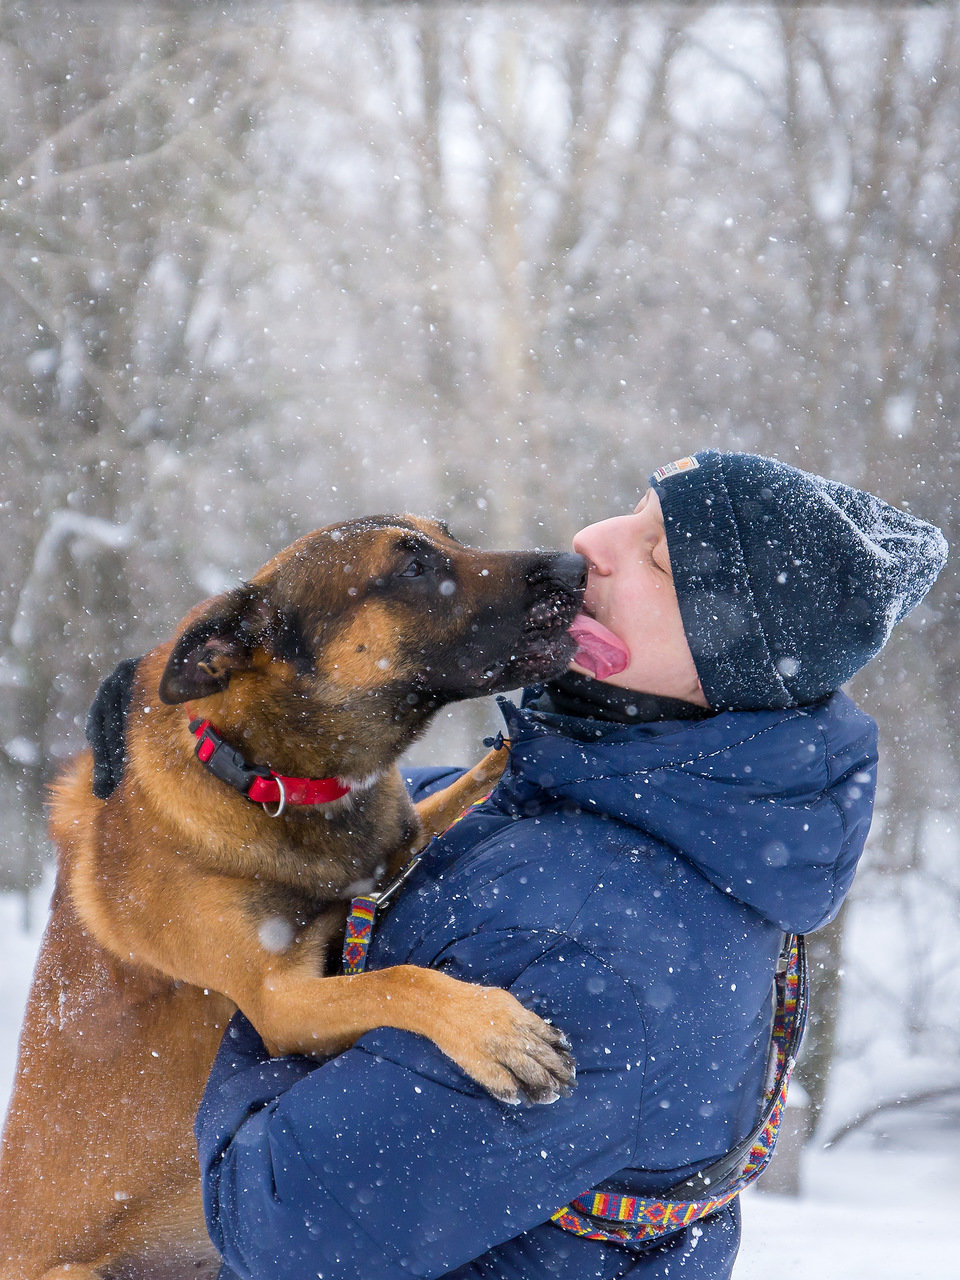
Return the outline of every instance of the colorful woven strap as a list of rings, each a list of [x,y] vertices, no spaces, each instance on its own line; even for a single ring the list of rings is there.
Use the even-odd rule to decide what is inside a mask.
[[[342,956],[342,971],[346,976],[364,973],[378,902],[377,894],[371,896],[360,896],[352,899],[348,916]]]
[[[380,892],[352,899],[347,920],[342,956],[342,971],[344,975],[357,975],[365,971],[377,910],[389,902],[409,877],[422,858],[425,850],[421,850],[406,866],[394,880]],[[452,829],[466,814],[489,798],[489,793],[465,809],[446,830]]]
[[[603,1192],[587,1192],[551,1216],[552,1223],[581,1237],[604,1242],[651,1242],[718,1211],[732,1200],[763,1171],[772,1156],[784,1109],[787,1091],[803,1031],[807,1004],[807,973],[803,937],[790,936],[785,947],[783,968],[777,973],[777,1002],[773,1032],[772,1081],[765,1091],[760,1123],[740,1147],[745,1155],[732,1172],[720,1178],[716,1192],[702,1199],[670,1199],[670,1192],[662,1199],[650,1199]],[[704,1186],[709,1184],[709,1169],[699,1176]],[[729,1157],[716,1164],[728,1166]]]

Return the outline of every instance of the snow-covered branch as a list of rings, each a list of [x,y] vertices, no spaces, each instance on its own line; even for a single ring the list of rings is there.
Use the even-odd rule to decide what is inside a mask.
[[[62,574],[65,554],[75,563],[90,559],[103,551],[123,551],[131,545],[134,533],[130,524],[119,525],[104,519],[61,508],[53,513],[36,545],[30,571],[20,593],[16,615],[10,634],[13,645],[22,650],[30,646],[42,625],[44,605],[55,582]]]

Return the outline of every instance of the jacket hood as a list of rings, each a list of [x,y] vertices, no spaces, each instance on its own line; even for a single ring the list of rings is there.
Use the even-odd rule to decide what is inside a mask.
[[[631,726],[558,715],[499,700],[511,741],[510,762],[493,799],[504,810],[526,814],[570,805],[624,825],[691,862],[706,879],[788,932],[804,933],[823,925],[836,914],[849,887],[870,826],[876,782],[877,725],[840,692],[820,704],[791,710],[722,713],[699,721],[665,721]]]

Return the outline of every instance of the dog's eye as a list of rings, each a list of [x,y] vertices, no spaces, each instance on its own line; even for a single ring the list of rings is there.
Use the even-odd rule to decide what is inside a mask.
[[[423,575],[426,571],[424,564],[419,559],[412,559],[401,572],[397,575],[402,578],[415,578]]]

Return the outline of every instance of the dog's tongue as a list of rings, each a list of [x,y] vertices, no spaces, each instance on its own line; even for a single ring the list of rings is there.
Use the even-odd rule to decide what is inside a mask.
[[[605,679],[626,669],[630,661],[630,654],[624,643],[612,632],[594,619],[582,613],[576,616],[569,629],[578,646],[573,661],[586,670],[591,671],[597,679]]]

